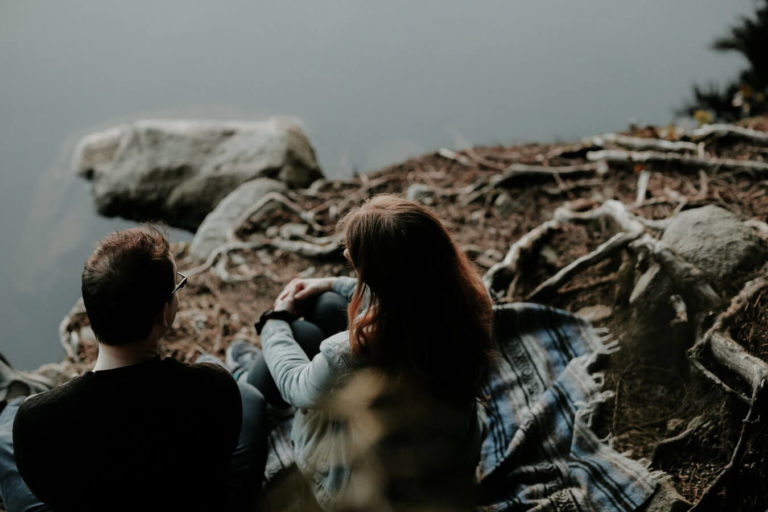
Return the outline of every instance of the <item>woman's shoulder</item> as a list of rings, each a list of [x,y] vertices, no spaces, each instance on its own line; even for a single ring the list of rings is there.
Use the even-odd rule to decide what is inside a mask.
[[[352,351],[349,339],[349,331],[342,331],[327,338],[320,344],[320,352],[324,355],[331,365],[337,368],[348,371],[353,369],[359,366],[359,361]]]

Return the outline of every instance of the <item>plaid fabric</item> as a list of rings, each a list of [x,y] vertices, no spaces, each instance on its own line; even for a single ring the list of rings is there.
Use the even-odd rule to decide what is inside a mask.
[[[268,439],[268,455],[265,470],[265,475],[264,482],[268,482],[275,477],[282,471],[288,468],[295,463],[292,442],[290,438],[292,422],[292,417],[288,417],[275,423],[270,432]]]
[[[601,376],[591,370],[609,352],[587,322],[566,312],[538,305],[518,303],[496,306],[494,312],[494,330],[500,356],[496,368],[486,389],[488,400],[484,409],[487,428],[477,472],[484,509],[489,512],[512,511],[631,511],[643,504],[656,488],[656,482],[643,466],[619,454],[598,438],[589,426],[601,403],[611,395],[601,390]],[[270,436],[266,475],[267,481],[294,462],[290,439],[290,419],[278,424]]]
[[[548,511],[631,511],[639,507],[655,490],[656,482],[644,467],[611,449],[595,435],[589,425],[600,404],[611,395],[601,391],[601,375],[589,371],[608,351],[587,322],[564,311],[532,304],[510,304],[495,307],[494,327],[500,355],[498,364],[486,391],[490,398],[485,409],[488,431],[482,447],[478,476],[487,510],[496,512],[525,510]]]

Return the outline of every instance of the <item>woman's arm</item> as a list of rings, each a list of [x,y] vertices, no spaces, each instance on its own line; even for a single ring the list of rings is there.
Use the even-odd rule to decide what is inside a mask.
[[[280,393],[285,400],[296,407],[304,408],[316,406],[321,399],[332,390],[338,376],[345,372],[337,350],[323,342],[320,352],[311,361],[295,340],[290,325],[282,320],[270,319],[265,324],[261,334],[261,342],[265,361]],[[348,277],[329,278],[293,279],[278,296],[273,309],[296,313],[296,302],[327,290],[332,290],[350,300],[354,291],[356,280]],[[348,346],[348,340],[340,345]]]
[[[316,406],[323,397],[332,390],[337,377],[338,370],[322,351],[315,356],[311,361],[295,340],[289,324],[281,320],[270,319],[266,322],[261,335],[261,341],[264,357],[269,370],[283,398],[293,406],[301,408],[310,408]]]
[[[339,276],[335,278],[331,289],[343,297],[349,302],[351,301],[356,289],[357,279],[352,277]]]

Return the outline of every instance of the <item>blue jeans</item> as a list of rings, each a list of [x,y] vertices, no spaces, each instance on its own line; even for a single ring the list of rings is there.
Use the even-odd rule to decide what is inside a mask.
[[[259,494],[263,480],[267,456],[267,443],[269,431],[267,423],[266,402],[261,393],[254,387],[249,384],[238,382],[241,397],[242,411],[242,420],[238,443],[230,462],[230,472],[228,482],[228,490],[229,498],[234,510],[253,510]]]
[[[262,483],[267,454],[267,440],[266,403],[259,390],[246,383],[238,383],[241,398],[242,412],[242,421],[238,443],[230,463],[230,473],[228,481],[228,497],[235,510],[252,510]],[[10,401],[0,415],[0,494],[7,512],[41,512],[54,510],[35,497],[22,478],[18,471],[13,453],[12,429],[15,416],[23,397]]]
[[[8,512],[28,512],[51,511],[52,509],[38,500],[30,490],[18,472],[13,453],[12,429],[15,416],[19,406],[23,400],[22,396],[9,402],[0,414],[0,495]]]

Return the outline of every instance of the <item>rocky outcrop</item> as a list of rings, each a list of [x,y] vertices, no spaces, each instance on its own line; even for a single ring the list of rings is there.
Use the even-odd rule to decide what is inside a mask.
[[[243,215],[248,210],[262,198],[271,192],[285,192],[285,186],[281,182],[270,179],[262,178],[244,183],[228,195],[207,215],[197,231],[190,245],[190,254],[201,260],[205,260],[213,250],[227,241],[229,232]]]
[[[304,188],[322,176],[312,146],[297,121],[287,118],[273,118],[263,122],[154,120],[139,121],[92,134],[82,139],[75,152],[73,164],[79,174],[93,183],[93,196],[99,213],[108,216],[118,216],[138,220],[161,220],[173,226],[194,230],[226,195],[243,183],[259,177],[275,178],[291,188]]]

